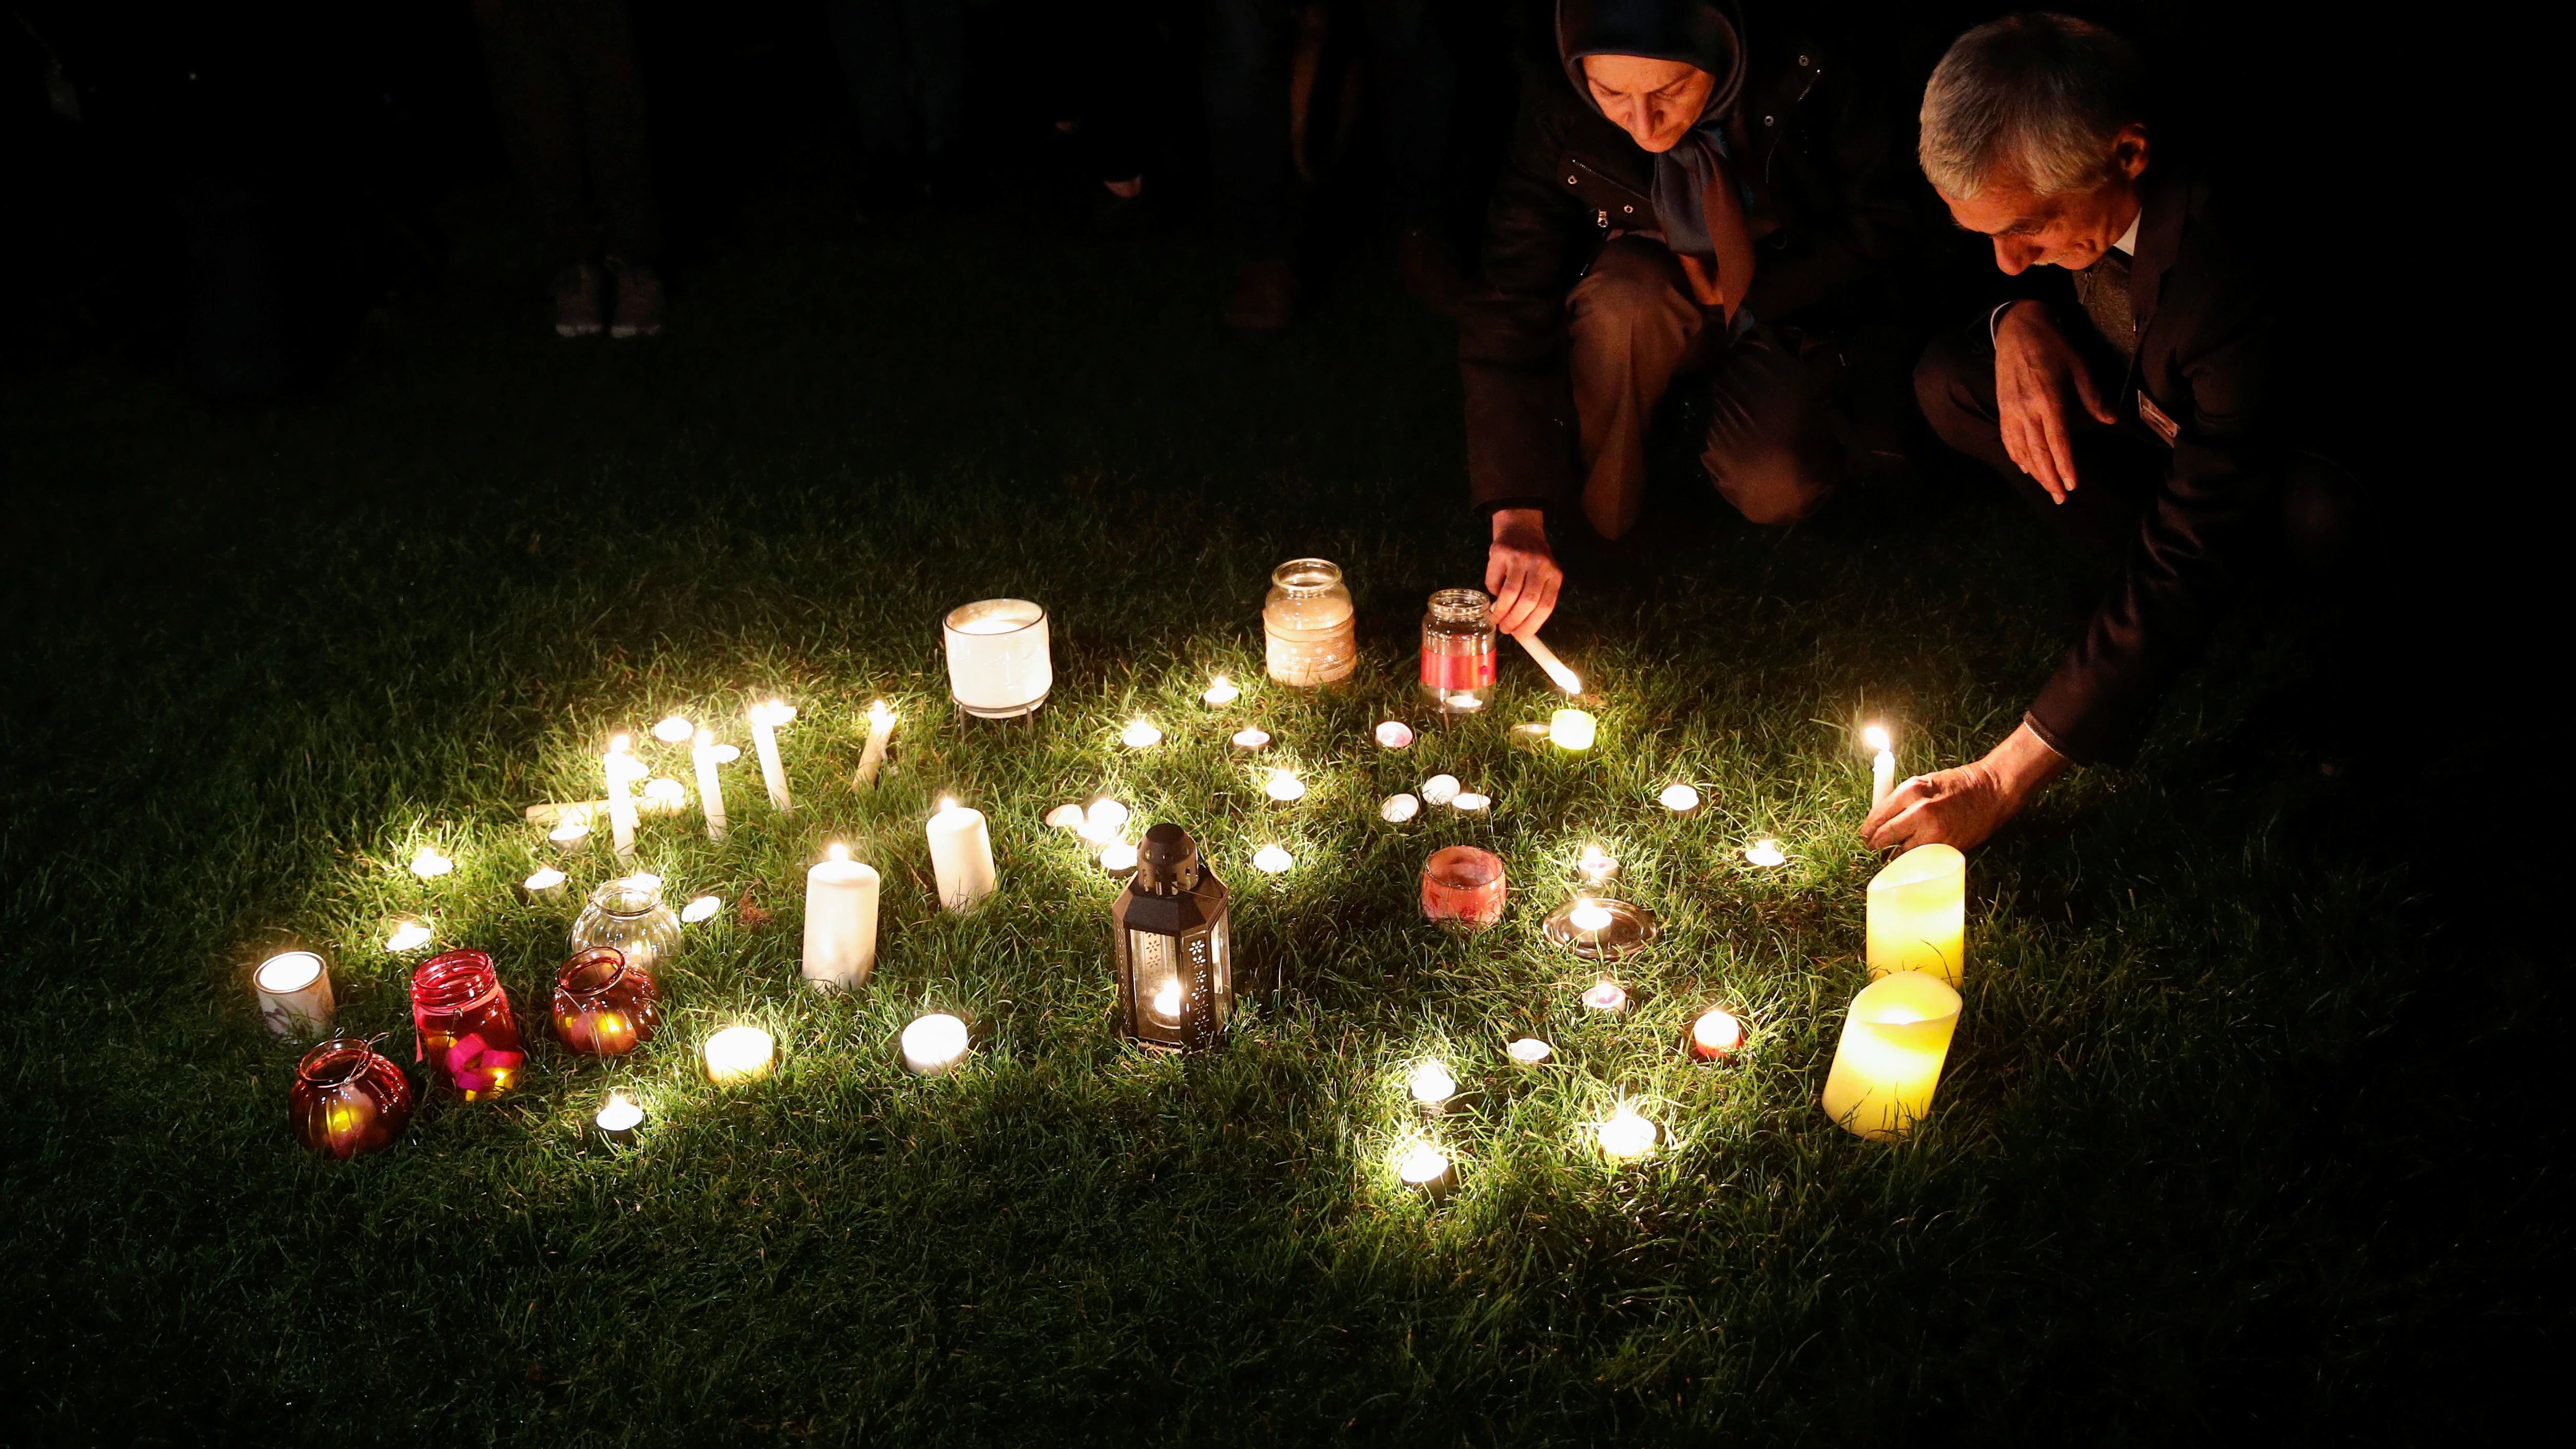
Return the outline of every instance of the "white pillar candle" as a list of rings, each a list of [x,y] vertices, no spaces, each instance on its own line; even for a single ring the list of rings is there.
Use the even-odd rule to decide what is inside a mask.
[[[718,767],[739,757],[739,748],[714,742],[711,731],[696,730],[693,754],[697,784],[708,837],[712,841],[722,842],[730,831]]]
[[[775,728],[794,720],[797,709],[779,700],[773,699],[751,707],[747,713],[767,791],[774,808],[782,812],[792,811],[794,807],[776,741]]]
[[[828,848],[827,859],[809,868],[801,970],[803,978],[819,986],[852,989],[864,983],[872,970],[877,947],[880,876],[871,866],[850,859],[847,847],[836,843]]]
[[[621,733],[611,739],[603,764],[615,852],[622,857],[632,857],[634,850],[637,813],[630,786],[647,773],[644,766],[629,754],[630,737]]]
[[[971,1035],[965,1023],[953,1014],[933,1013],[914,1019],[901,1034],[900,1041],[904,1065],[915,1074],[930,1075],[945,1073],[961,1063],[968,1049]]]
[[[870,728],[859,764],[854,774],[854,787],[872,786],[881,770],[896,714],[882,699],[871,703],[868,713]]]
[[[994,599],[968,604],[950,612],[943,621],[943,637],[953,700],[968,714],[984,718],[1009,718],[1028,714],[1042,705],[1052,685],[1048,619],[1044,608],[1026,600]]]
[[[1894,785],[1895,767],[1889,734],[1882,726],[1872,725],[1865,729],[1865,741],[1875,753],[1872,764],[1871,809],[1884,802]]]
[[[1568,667],[1531,630],[1512,635],[1538,664],[1556,686],[1569,695],[1579,695],[1581,691],[1580,678]]]
[[[927,830],[938,896],[943,909],[959,912],[968,910],[997,887],[987,819],[981,812],[944,799],[941,810],[928,821]]]
[[[720,1085],[740,1083],[766,1077],[771,1073],[774,1057],[774,1043],[770,1034],[760,1028],[744,1025],[719,1030],[707,1039],[703,1048],[703,1059],[710,1079]]]
[[[1880,1141],[1903,1137],[1930,1108],[1962,1004],[1957,992],[1938,978],[1909,970],[1880,977],[1853,999],[1820,1103],[1828,1118],[1855,1134]]]
[[[319,1037],[326,1034],[334,1008],[334,998],[324,961],[317,953],[291,950],[268,958],[257,967],[253,981],[263,1021],[273,1034],[283,1037]]]

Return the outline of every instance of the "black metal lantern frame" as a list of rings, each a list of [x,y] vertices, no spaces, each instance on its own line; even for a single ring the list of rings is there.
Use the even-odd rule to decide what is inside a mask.
[[[1145,832],[1136,872],[1113,906],[1113,933],[1121,1034],[1142,1045],[1166,1050],[1195,1051],[1217,1044],[1232,1017],[1235,1001],[1227,889],[1199,859],[1196,845],[1181,827],[1164,822]]]

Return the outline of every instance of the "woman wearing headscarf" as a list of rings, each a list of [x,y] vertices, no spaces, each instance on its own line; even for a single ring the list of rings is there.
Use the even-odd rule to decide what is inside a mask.
[[[1544,88],[1526,98],[1487,219],[1483,286],[1467,299],[1461,333],[1471,490],[1492,531],[1487,580],[1504,630],[1534,629],[1552,611],[1561,579],[1547,541],[1546,516],[1575,505],[1599,535],[1615,541],[1634,525],[1643,499],[1647,421],[1677,377],[1705,390],[1709,419],[1700,461],[1723,496],[1757,525],[1799,520],[1832,491],[1844,467],[1844,446],[1825,388],[1768,324],[1837,296],[1902,250],[1916,214],[1904,147],[1895,140],[1886,88],[1863,83],[1850,62],[1809,35],[1710,0],[1559,0],[1555,31],[1568,89]]]

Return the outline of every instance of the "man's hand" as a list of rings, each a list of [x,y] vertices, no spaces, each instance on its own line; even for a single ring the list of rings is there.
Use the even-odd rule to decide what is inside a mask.
[[[1861,829],[1866,844],[1875,850],[1945,842],[1964,850],[1982,844],[2067,766],[2069,762],[2046,744],[2026,721],[1984,758],[1974,764],[1904,780],[1868,815]]]
[[[2108,424],[2116,422],[2079,354],[2048,319],[2045,308],[2035,300],[2012,304],[1996,328],[1996,389],[2002,439],[2012,460],[2062,505],[2077,483],[2067,416],[2069,392],[2096,420]]]
[[[1492,515],[1492,532],[1485,586],[1494,598],[1493,619],[1498,632],[1510,634],[1537,629],[1550,617],[1564,577],[1549,549],[1541,509],[1497,509]]]

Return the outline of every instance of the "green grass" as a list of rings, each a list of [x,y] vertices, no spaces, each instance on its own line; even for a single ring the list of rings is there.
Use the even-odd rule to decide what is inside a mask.
[[[1220,278],[1198,244],[847,231],[826,204],[787,193],[749,218],[741,247],[684,276],[670,336],[654,346],[563,346],[542,335],[517,257],[470,246],[444,294],[377,315],[360,353],[319,396],[227,411],[107,360],[14,385],[6,413],[14,531],[0,914],[5,1418],[21,1441],[583,1443],[2118,1441],[2404,1432],[2398,1376],[2438,1383],[2532,1314],[2511,1284],[2556,1251],[2537,1181],[2492,1164],[2475,1074],[2522,1020],[2484,998],[2425,1011],[2428,984],[2529,994],[2529,964],[2462,967],[2407,856],[2294,750],[2239,747],[2239,717],[2296,657],[2246,622],[2177,701],[2139,767],[2077,775],[1973,862],[1968,1001],[1935,1116],[1902,1147],[1852,1140],[1813,1106],[1861,961],[1860,718],[1900,720],[1909,769],[1969,758],[2008,725],[2063,643],[2069,591],[2037,537],[1983,493],[1874,502],[1819,530],[1758,536],[1678,486],[1634,548],[1584,555],[1554,639],[1602,696],[1600,744],[1580,757],[1512,741],[1550,702],[1516,655],[1496,714],[1384,753],[1367,727],[1414,705],[1410,655],[1423,596],[1475,578],[1448,341],[1363,257],[1303,332],[1270,349],[1222,342],[1207,317]],[[327,952],[345,1026],[408,1056],[407,966],[378,945],[399,912],[496,954],[524,1019],[561,956],[572,903],[521,904],[510,888],[543,854],[519,807],[591,793],[601,738],[675,711],[722,720],[772,690],[804,711],[782,738],[802,809],[774,815],[749,760],[731,770],[732,839],[648,823],[641,857],[675,892],[728,898],[664,973],[669,1025],[634,1061],[605,1067],[538,1045],[526,1089],[493,1106],[429,1105],[393,1151],[344,1165],[304,1155],[283,1124],[294,1049],[260,1032],[247,967],[286,939]],[[1267,976],[1223,1050],[1181,1061],[1125,1050],[1108,1031],[1107,882],[1042,812],[1101,790],[1199,834],[1235,889],[1240,956]],[[1306,552],[1344,562],[1359,592],[1364,664],[1353,687],[1305,696],[1261,682],[1227,712],[1194,702],[1212,671],[1257,681],[1265,571]],[[1058,684],[1033,728],[960,728],[945,710],[938,614],[1001,593],[1050,606]],[[1574,995],[1596,975],[1538,937],[1583,842],[1606,844],[1665,933],[1631,968],[1632,1013],[1587,1020]],[[863,992],[818,996],[796,978],[802,869],[836,839],[886,872],[880,963]],[[943,792],[991,814],[1003,890],[971,916],[933,909],[921,821]],[[1507,858],[1514,906],[1494,932],[1458,938],[1417,919],[1424,855],[1469,840]],[[1410,1064],[1450,1061],[1466,1096],[1435,1128],[1462,1163],[1462,1190],[1428,1205],[1391,1182]],[[894,1035],[930,1007],[976,1019],[982,1045],[954,1077],[907,1077]],[[773,1081],[719,1091],[693,1065],[708,1031],[760,1022],[784,1047]],[[1495,795],[1492,819],[1381,824],[1376,802],[1442,768]],[[1677,1141],[1641,1165],[1605,1165],[1584,1129],[1622,1097],[1646,1104]],[[610,1081],[634,1087],[652,1115],[636,1151],[586,1148],[580,1127]],[[1680,1038],[1707,1003],[1738,1008],[1752,1036],[1737,1066],[1692,1065]],[[904,709],[893,766],[871,793],[845,786],[872,697]],[[1283,808],[1224,739],[1249,718],[1314,787]],[[1558,1041],[1557,1064],[1507,1071],[1500,1043],[1533,1028]],[[402,869],[423,842],[462,863],[435,884]],[[1137,711],[1172,731],[1151,753],[1115,743]],[[1710,804],[1676,820],[1653,795],[1693,780]],[[1761,834],[1793,851],[1776,873],[1741,862]],[[1275,840],[1300,864],[1269,879],[1247,861]],[[495,236],[487,196],[458,213],[467,238]]]

